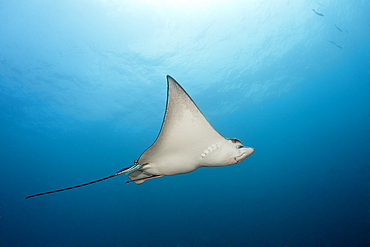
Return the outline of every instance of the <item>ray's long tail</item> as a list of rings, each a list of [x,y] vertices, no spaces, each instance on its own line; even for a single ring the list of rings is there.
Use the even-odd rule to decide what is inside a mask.
[[[26,199],[38,196],[64,191],[81,187],[95,183],[111,178],[122,174],[126,174],[127,175],[136,170],[140,168],[143,165],[138,164],[136,160],[135,163],[135,164],[127,168],[125,168],[119,171],[115,174],[111,175],[107,177],[103,178],[97,180],[82,184],[74,186],[61,189],[57,190],[40,193],[28,196],[24,199]]]

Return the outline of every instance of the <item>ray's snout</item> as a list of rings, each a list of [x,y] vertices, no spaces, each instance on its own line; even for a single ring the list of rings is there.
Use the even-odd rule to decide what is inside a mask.
[[[243,155],[246,155],[245,158],[252,154],[255,150],[254,148],[246,147],[242,148],[243,152],[244,150]]]
[[[237,160],[237,164],[238,163],[242,161],[253,153],[255,150],[254,148],[246,147],[242,146],[244,147],[240,148],[241,155],[235,158]]]

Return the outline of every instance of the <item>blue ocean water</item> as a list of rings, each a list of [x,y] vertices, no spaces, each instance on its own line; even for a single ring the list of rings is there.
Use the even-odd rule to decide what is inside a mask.
[[[0,246],[370,246],[370,240],[370,21],[370,1],[331,0],[311,1],[268,0],[262,1],[150,0],[120,1],[116,0],[30,1],[1,1],[0,12]],[[220,168],[201,168],[191,173],[148,180],[143,185],[127,184],[124,175],[78,189],[27,199],[29,195],[84,183],[110,175],[123,168],[130,166],[155,139],[159,132],[165,110],[167,74],[173,76],[189,94],[215,129],[225,137],[240,139],[244,145],[254,147],[256,152],[239,164]]]

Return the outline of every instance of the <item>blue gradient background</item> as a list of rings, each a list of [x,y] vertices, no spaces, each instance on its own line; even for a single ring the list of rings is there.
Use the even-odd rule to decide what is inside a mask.
[[[370,246],[370,230],[369,223],[370,163],[370,2],[366,0],[277,1],[273,0],[257,1],[116,1],[112,0],[50,1],[0,1],[0,14],[0,246]],[[167,74],[173,76],[190,95],[216,130],[226,137],[238,138],[245,145],[256,148],[255,153],[237,165],[219,168],[204,168],[188,174],[150,180],[141,185],[125,184],[127,177],[121,176],[79,189],[25,200],[28,195],[75,185],[104,177],[132,164],[155,139],[159,131],[165,108]],[[312,8],[325,16],[316,15]]]

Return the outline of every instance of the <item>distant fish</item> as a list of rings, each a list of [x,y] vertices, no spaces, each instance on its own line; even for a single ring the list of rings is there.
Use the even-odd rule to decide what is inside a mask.
[[[321,7],[322,5],[322,4],[318,2],[316,3],[319,4]]]
[[[341,32],[342,32],[342,28],[341,30],[335,23],[335,27]]]
[[[328,42],[329,42],[341,49],[343,48],[337,44],[333,41],[328,40]]]
[[[316,11],[314,10],[316,9],[312,9],[314,13],[315,13],[320,16],[324,17],[324,15],[323,14]]]

